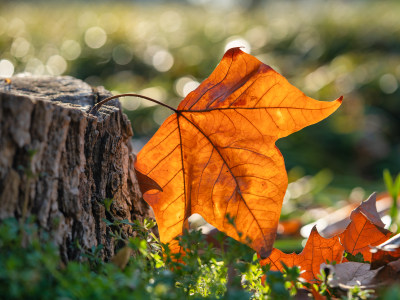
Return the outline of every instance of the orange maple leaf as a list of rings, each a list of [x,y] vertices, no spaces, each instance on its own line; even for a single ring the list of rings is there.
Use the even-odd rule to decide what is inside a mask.
[[[387,264],[392,263],[392,266],[396,268],[396,274],[400,269],[400,234],[397,234],[383,243],[371,249],[372,254],[371,261],[371,269],[376,269]]]
[[[389,239],[392,233],[388,230],[384,229],[384,225],[379,216],[376,207],[376,195],[374,192],[366,201],[362,202],[360,206],[353,210],[350,216],[351,221],[345,230],[339,236],[341,244],[342,244],[347,252],[353,255],[360,253],[363,255],[364,261],[371,261],[372,255],[371,251],[371,246],[376,246]]]
[[[159,228],[161,242],[170,243],[183,232],[189,216],[195,213],[202,215],[206,221],[233,238],[243,242],[249,237],[252,241],[250,246],[264,258],[270,254],[275,237],[283,199],[287,186],[287,177],[283,157],[275,145],[276,140],[324,119],[332,113],[340,106],[342,98],[332,102],[321,102],[307,97],[273,69],[238,48],[234,48],[227,51],[219,65],[207,79],[181,102],[175,113],[168,118],[152,138],[138,154],[135,166],[136,170],[152,179],[161,187],[162,191],[153,188],[145,192],[143,197],[152,206]],[[239,236],[236,229],[225,219],[227,214],[234,218],[238,229],[243,235]],[[177,247],[176,242],[170,248]]]
[[[353,210],[350,216],[351,221],[343,232],[327,239],[320,236],[315,226],[312,231],[303,250],[300,254],[293,253],[289,254],[284,253],[278,249],[274,248],[271,254],[268,258],[261,260],[262,265],[270,264],[272,270],[276,270],[283,271],[282,263],[290,267],[299,266],[303,272],[301,277],[310,282],[318,279],[317,275],[320,273],[320,265],[326,261],[335,262],[339,264],[347,260],[343,258],[344,251],[354,255],[361,253],[365,261],[371,261],[372,255],[370,251],[372,246],[378,245],[387,240],[392,233],[382,227],[384,225],[380,218],[376,208],[376,195],[374,192],[367,200],[362,202],[357,208]]]
[[[282,271],[283,269],[282,262],[289,267],[298,266],[302,269],[301,277],[308,281],[314,280],[320,272],[320,265],[327,261],[334,262],[340,262],[342,259],[344,248],[339,242],[338,235],[328,239],[322,237],[318,232],[315,225],[314,226],[303,250],[300,254],[293,253],[289,254],[284,253],[278,249],[274,248],[271,254],[268,258],[261,260],[261,265],[270,264],[272,270]]]

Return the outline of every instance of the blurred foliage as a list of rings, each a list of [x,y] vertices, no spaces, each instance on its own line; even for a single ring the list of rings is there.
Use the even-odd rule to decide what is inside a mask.
[[[392,199],[392,204],[391,206],[389,216],[390,214],[391,224],[389,225],[395,225],[393,229],[395,229],[394,232],[396,232],[399,227],[398,212],[398,200],[400,193],[400,172],[396,177],[392,177],[391,173],[386,169],[383,172],[383,177],[386,188],[388,192],[388,193]]]
[[[106,225],[116,230],[122,223],[131,225],[138,235],[125,241],[127,246],[119,251],[130,249],[132,255],[123,266],[110,262],[103,262],[101,258],[102,244],[82,253],[81,260],[65,264],[61,261],[57,247],[49,240],[49,235],[39,230],[31,218],[27,222],[22,224],[15,219],[7,219],[0,222],[0,294],[2,299],[283,299],[291,299],[302,285],[299,280],[300,268],[285,268],[283,273],[270,271],[268,266],[261,267],[256,254],[246,246],[231,239],[227,241],[227,250],[216,249],[205,241],[205,236],[199,231],[186,232],[178,241],[185,250],[183,254],[171,254],[168,249],[168,245],[161,245],[151,232],[151,227],[156,226],[152,220],[145,220],[144,224],[124,222]],[[262,284],[263,275],[268,274],[267,285]],[[227,237],[220,235],[220,242]],[[161,254],[162,246],[165,252]]]
[[[233,46],[240,46],[287,77],[289,81],[310,96],[322,100],[332,100],[344,94],[343,108],[317,126],[312,126],[278,142],[279,147],[284,155],[288,170],[301,164],[305,174],[314,174],[326,167],[335,173],[334,182],[340,186],[359,184],[369,188],[374,186],[361,180],[377,180],[385,167],[396,174],[400,169],[400,87],[400,1],[253,1],[253,6],[222,6],[217,3],[236,3],[241,1],[197,1],[165,2],[104,2],[91,3],[75,2],[0,2],[0,74],[6,76],[21,72],[56,75],[67,74],[84,80],[93,85],[103,85],[114,93],[134,92],[149,96],[176,107],[183,97],[209,75],[218,63],[226,49]],[[137,151],[149,138],[170,113],[164,108],[139,99],[124,98],[121,102],[132,123]]]
[[[261,266],[256,253],[246,246],[220,233],[215,236],[217,242],[225,247],[215,247],[206,241],[206,236],[197,230],[187,231],[178,240],[183,250],[181,253],[171,254],[168,245],[160,243],[153,233],[152,228],[156,225],[153,220],[145,219],[143,223],[136,221],[132,223],[125,220],[104,220],[110,231],[116,233],[121,226],[130,225],[137,235],[124,240],[125,246],[119,250],[110,262],[103,262],[102,257],[103,245],[94,246],[90,249],[82,249],[76,241],[71,247],[77,247],[82,252],[79,261],[71,261],[66,264],[61,260],[58,247],[52,242],[51,235],[37,227],[35,218],[31,216],[24,222],[11,218],[0,221],[0,291],[1,299],[241,299],[299,299],[308,293],[305,288],[326,296],[330,299],[398,299],[399,286],[395,284],[381,287],[376,292],[356,286],[349,291],[346,298],[343,291],[328,286],[325,271],[320,277],[320,281],[311,285],[300,278],[301,268],[283,266],[283,272],[271,271],[269,265]],[[128,250],[127,261],[122,264],[117,262],[121,252]],[[357,262],[363,258],[356,255]]]

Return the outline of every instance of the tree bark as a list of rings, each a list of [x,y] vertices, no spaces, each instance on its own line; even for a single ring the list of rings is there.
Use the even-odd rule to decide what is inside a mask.
[[[129,120],[122,112],[118,100],[112,101],[103,106],[96,115],[88,115],[88,110],[96,103],[111,95],[103,87],[93,88],[78,79],[66,77],[13,77],[10,84],[4,83],[0,85],[0,220],[11,217],[21,219],[34,215],[41,230],[49,232],[53,240],[59,245],[62,259],[66,261],[79,258],[84,250],[103,244],[102,259],[108,259],[114,255],[115,241],[109,234],[110,229],[102,219],[112,219],[112,215],[118,219],[141,220],[150,214],[149,206],[142,200],[133,166],[135,157],[132,151],[130,140],[133,134]],[[111,215],[103,204],[105,198],[112,198]],[[128,236],[132,234],[130,226],[125,226],[122,233]]]

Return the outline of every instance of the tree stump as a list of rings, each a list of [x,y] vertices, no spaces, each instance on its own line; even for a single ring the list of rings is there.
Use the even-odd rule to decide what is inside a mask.
[[[62,259],[66,261],[79,258],[82,250],[103,244],[102,257],[107,260],[114,255],[115,243],[108,233],[110,229],[102,219],[112,218],[105,208],[103,199],[112,198],[111,214],[118,219],[141,220],[150,214],[148,205],[142,200],[133,166],[135,157],[132,151],[130,140],[133,134],[129,120],[122,112],[118,100],[112,101],[101,107],[95,116],[87,113],[93,105],[111,94],[102,87],[93,88],[81,81],[67,76],[60,77],[12,77],[10,86],[7,82],[0,84],[0,220],[11,217],[22,219],[33,214],[40,229],[49,232],[52,239],[59,245]],[[130,226],[125,226],[122,234],[131,235]]]

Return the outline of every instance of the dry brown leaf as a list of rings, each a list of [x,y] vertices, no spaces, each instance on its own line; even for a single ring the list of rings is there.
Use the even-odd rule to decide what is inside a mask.
[[[126,246],[122,248],[121,248],[116,255],[112,257],[111,262],[122,270],[124,269],[129,261],[130,257],[132,253],[132,249],[130,247]]]
[[[378,275],[379,270],[370,270],[370,264],[365,263],[353,262],[344,262],[344,263],[333,265],[321,264],[321,270],[329,269],[328,284],[332,287],[339,287],[346,290],[353,288],[354,286],[358,286],[364,288],[372,288],[377,286],[375,280],[377,273]]]
[[[383,243],[371,249],[372,254],[371,263],[371,269],[375,269],[390,263],[391,262],[396,261],[400,259],[400,234],[397,234]]]

